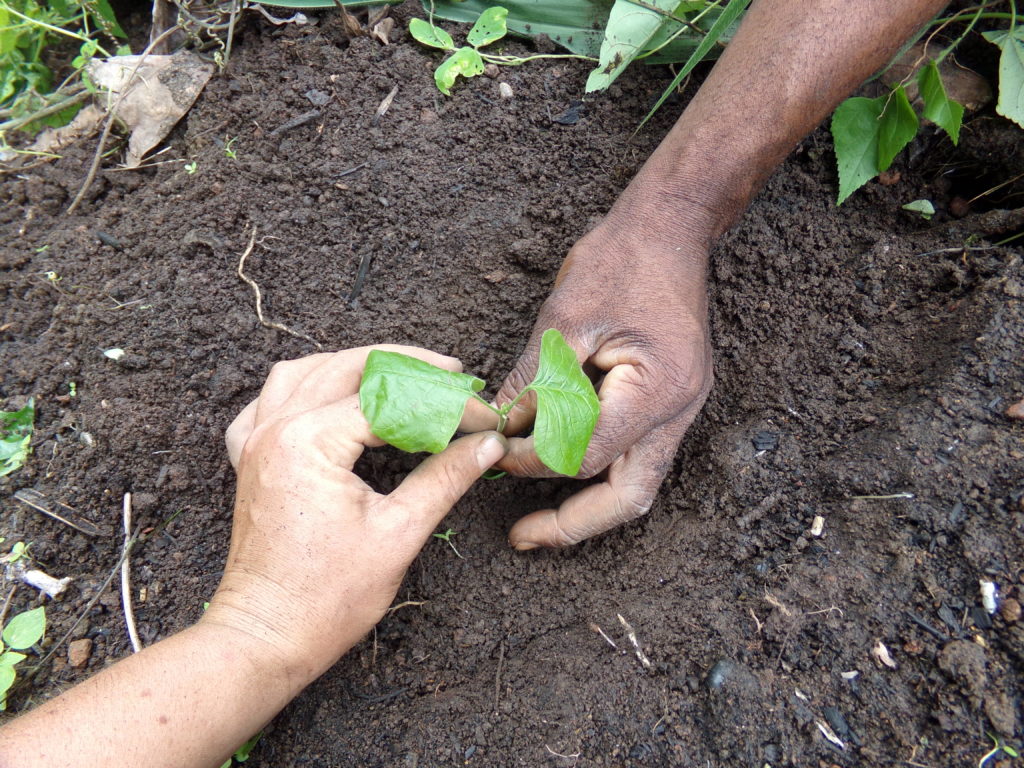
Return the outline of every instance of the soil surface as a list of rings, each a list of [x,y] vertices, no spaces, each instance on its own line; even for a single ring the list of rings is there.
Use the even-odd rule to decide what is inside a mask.
[[[1012,606],[1024,596],[1024,425],[1004,413],[1024,397],[1024,270],[1020,248],[990,245],[1022,229],[1020,211],[968,209],[942,168],[901,157],[896,184],[871,184],[838,209],[830,138],[821,129],[801,144],[714,253],[711,310],[718,381],[647,517],[567,551],[515,553],[504,538],[514,519],[571,494],[577,481],[500,481],[479,484],[449,515],[462,560],[440,540],[426,546],[397,597],[425,603],[401,608],[268,726],[249,766],[721,766],[976,765],[995,733],[1020,748],[1024,626]],[[38,410],[32,460],[0,483],[0,535],[27,542],[44,571],[75,579],[65,595],[50,604],[46,651],[86,612],[70,637],[93,641],[83,667],[71,666],[64,644],[11,703],[12,712],[29,708],[129,653],[117,578],[95,599],[120,558],[122,494],[132,492],[137,523],[159,529],[132,556],[133,597],[141,640],[149,644],[196,621],[218,582],[228,544],[234,478],[222,446],[223,429],[259,389],[273,361],[316,352],[312,342],[258,325],[252,291],[235,272],[253,226],[259,231],[246,271],[262,287],[264,314],[330,349],[380,342],[409,343],[452,354],[496,387],[518,356],[565,251],[605,212],[680,111],[676,102],[635,139],[630,134],[669,77],[660,69],[633,70],[570,126],[555,122],[582,93],[586,66],[542,61],[500,73],[515,97],[501,100],[498,81],[480,77],[442,98],[431,81],[437,58],[407,40],[403,8],[391,45],[346,37],[335,18],[297,29],[248,19],[226,74],[214,78],[150,169],[102,172],[79,212],[64,214],[84,176],[95,145],[74,146],[60,161],[5,175],[0,183],[1,405],[8,410],[35,396]],[[964,178],[1010,178],[1024,171],[1019,132],[987,109],[968,119],[957,151],[932,132],[924,136]],[[418,460],[383,448],[361,464],[371,485],[390,489]],[[30,488],[104,529],[89,537],[15,500]],[[997,583],[1004,609],[991,616],[980,606],[979,579]],[[924,196],[940,211],[930,222],[899,207]],[[618,615],[628,621],[652,666],[641,665]],[[39,603],[34,589],[21,587],[11,610]],[[397,84],[391,109],[375,124],[373,111]],[[320,115],[297,128],[275,131],[315,107]],[[327,105],[313,107],[309,91],[330,95]],[[1001,208],[1022,205],[1002,190]],[[895,666],[875,660],[879,643]]]

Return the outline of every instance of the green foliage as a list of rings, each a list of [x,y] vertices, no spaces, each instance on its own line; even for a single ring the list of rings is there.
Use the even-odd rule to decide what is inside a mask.
[[[930,60],[920,71],[918,78],[918,87],[924,103],[923,117],[937,125],[945,131],[955,146],[958,142],[960,129],[964,113],[963,106],[949,98],[946,93],[935,60]]]
[[[497,6],[486,9],[479,17],[467,35],[467,43],[475,48],[489,45],[503,38],[507,33],[506,20],[509,12],[506,8]]]
[[[42,3],[35,0],[0,0],[0,108],[9,119],[0,125],[0,131],[24,129],[32,131],[44,125],[63,125],[73,117],[84,99],[80,97],[83,87],[92,87],[84,75],[84,68],[96,54],[109,56],[97,40],[97,36],[124,38],[125,34],[118,23],[108,0],[52,0]],[[77,41],[79,51],[72,63],[73,70],[54,93],[53,88],[56,79],[48,64],[47,50],[55,44],[66,43],[68,39]]]
[[[599,401],[591,383],[583,371],[574,352],[556,329],[549,329],[543,334],[537,376],[512,402],[496,409],[477,394],[485,387],[482,379],[466,374],[451,372],[398,353],[374,350],[368,357],[360,388],[360,406],[375,435],[398,448],[410,452],[439,452],[447,446],[457,429],[469,399],[473,397],[498,414],[501,429],[514,404],[529,391],[537,396],[537,415],[534,433],[537,456],[553,471],[569,476],[578,474],[599,415]]]
[[[19,652],[30,648],[40,641],[45,632],[46,624],[45,607],[40,607],[20,613],[11,618],[0,636],[2,643],[0,647],[0,711],[6,709],[6,695],[16,678],[15,667],[28,656]]]
[[[1015,122],[1024,129],[1024,25],[1017,26],[1015,17],[1008,31],[990,31],[983,34],[986,40],[1000,47],[998,102],[995,109],[999,114]]]
[[[435,71],[435,82],[439,90],[446,95],[450,95],[450,89],[460,75],[469,78],[483,73],[485,66],[481,55],[476,49],[469,47],[461,47],[445,60]]]
[[[433,537],[446,542],[449,546],[460,559],[464,559],[461,554],[455,546],[453,541],[451,540],[453,536],[457,535],[457,532],[450,528],[449,528],[443,533],[436,533],[432,534]]]
[[[261,731],[247,741],[236,750],[231,757],[222,764],[221,768],[230,768],[234,762],[245,763],[249,758],[251,752],[263,735],[263,731]]]
[[[878,165],[880,169],[888,168],[897,155],[916,135],[919,124],[917,116],[910,104],[905,88],[901,85],[894,89],[886,100],[878,124],[879,133],[878,142]]]
[[[935,208],[931,201],[924,199],[919,199],[906,204],[902,206],[903,209],[909,211],[917,213],[925,220],[930,220],[935,213]]]
[[[29,454],[35,413],[34,406],[34,399],[30,398],[27,404],[21,409],[11,412],[0,411],[0,476],[4,476],[13,472],[24,464]]]

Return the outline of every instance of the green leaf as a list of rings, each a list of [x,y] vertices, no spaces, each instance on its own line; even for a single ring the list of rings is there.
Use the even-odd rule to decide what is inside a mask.
[[[887,170],[895,157],[916,135],[919,125],[917,116],[909,102],[905,89],[902,85],[894,89],[884,103],[884,107],[879,122],[878,155],[878,170],[883,171]]]
[[[948,97],[942,82],[938,68],[934,60],[930,60],[919,72],[918,85],[924,104],[923,114],[924,118],[939,126],[948,134],[955,146],[958,142],[959,134],[965,107]]]
[[[259,741],[263,734],[263,732],[261,731],[247,741],[236,750],[233,756],[236,761],[240,763],[246,762],[249,758],[251,752]]]
[[[591,382],[582,369],[574,352],[557,329],[548,329],[543,333],[537,376],[525,389],[535,391],[537,398],[537,413],[534,428],[535,451],[542,462],[554,471],[567,476],[576,475],[580,469],[600,412],[600,404]]]
[[[728,4],[709,29],[700,44],[693,52],[651,109],[638,126],[638,130],[651,118],[685,78],[704,58],[708,56],[717,42],[726,35],[729,30],[749,4],[751,0],[729,0]]]
[[[6,710],[6,694],[16,679],[16,672],[11,665],[0,666],[0,711]]]
[[[935,208],[931,201],[924,199],[919,199],[906,204],[901,207],[905,210],[918,213],[926,220],[929,220],[935,213]]]
[[[983,33],[986,40],[998,46],[1001,50],[999,66],[999,75],[998,98],[996,108],[997,113],[1015,122],[1024,128],[1024,24],[1009,31],[992,31]]]
[[[505,7],[496,6],[487,9],[482,13],[473,26],[467,36],[467,43],[476,48],[486,46],[499,40],[507,34],[506,20],[509,12]]]
[[[231,767],[233,763],[233,758],[229,757],[220,767],[221,768],[231,768]]]
[[[667,27],[678,28],[679,24],[664,14],[673,12],[679,4],[677,0],[649,0],[648,4],[666,13],[659,13],[653,9],[639,5],[629,0],[615,0],[605,27],[605,34],[597,67],[589,74],[585,89],[588,93],[606,89],[662,29]]]
[[[116,17],[112,8],[107,0],[89,0],[89,2],[82,2],[82,5],[88,7],[90,14],[104,30],[107,34],[125,39],[128,37],[118,23]]]
[[[462,47],[446,59],[435,71],[435,82],[439,90],[446,95],[451,95],[450,90],[460,74],[467,78],[484,73],[484,63],[478,51],[471,47]]]
[[[0,476],[4,476],[20,468],[25,462],[29,454],[35,413],[34,408],[34,399],[30,398],[27,404],[21,410],[10,412],[0,411]]]
[[[360,387],[360,406],[374,434],[394,446],[408,452],[440,452],[447,446],[459,425],[468,399],[484,388],[484,381],[474,376],[445,370],[420,360],[398,353],[374,349],[368,356]]]
[[[0,667],[9,666],[14,666],[28,657],[24,654],[9,650],[0,654]]]
[[[23,612],[11,618],[3,630],[2,637],[3,642],[12,649],[19,650],[29,648],[37,643],[42,637],[45,631],[46,622],[44,606]]]
[[[419,18],[412,18],[409,24],[409,32],[417,41],[425,45],[445,50],[455,50],[454,42],[451,36],[444,30],[431,24],[424,20]]]
[[[850,98],[841,103],[834,112],[831,124],[839,175],[839,191],[837,204],[842,204],[852,193],[878,174],[879,119],[883,111],[885,96],[874,99],[859,97]]]

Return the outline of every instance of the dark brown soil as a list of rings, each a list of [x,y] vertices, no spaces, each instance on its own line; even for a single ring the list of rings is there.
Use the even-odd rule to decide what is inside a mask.
[[[1024,397],[1024,268],[1019,247],[986,247],[1022,227],[997,210],[950,220],[943,211],[959,192],[935,173],[904,165],[895,186],[873,184],[837,209],[830,139],[820,130],[801,145],[714,253],[712,315],[718,382],[648,517],[571,550],[520,554],[509,550],[504,534],[518,516],[570,494],[574,481],[502,481],[480,484],[449,516],[463,560],[440,541],[427,545],[398,597],[426,603],[400,609],[272,723],[248,765],[269,766],[976,765],[995,731],[1019,747],[1024,625],[980,611],[978,579],[995,581],[1003,598],[1024,598],[1024,425],[1003,412]],[[253,225],[260,231],[247,271],[263,288],[265,314],[332,349],[377,342],[410,343],[453,354],[495,387],[515,361],[565,251],[613,201],[679,111],[677,103],[634,140],[630,133],[666,80],[658,69],[633,72],[570,127],[551,122],[582,92],[585,66],[540,62],[501,72],[516,96],[501,101],[497,82],[480,77],[442,98],[432,85],[433,58],[396,31],[394,45],[345,40],[335,21],[283,30],[250,19],[226,75],[214,79],[158,158],[195,160],[193,176],[178,161],[135,172],[104,171],[79,213],[64,215],[93,150],[90,144],[70,150],[62,161],[7,175],[1,183],[2,405],[39,404],[33,458],[2,483],[0,535],[27,542],[46,571],[76,579],[66,596],[49,606],[49,644],[65,633],[118,561],[122,494],[131,490],[142,526],[171,522],[132,557],[136,612],[145,643],[193,623],[218,582],[228,542],[233,477],[221,444],[224,428],[258,390],[273,361],[316,351],[307,341],[258,326],[251,292],[235,273]],[[11,707],[23,710],[126,654],[127,642],[116,579],[73,634],[95,641],[87,669],[71,669],[64,649]],[[962,158],[1002,157],[1004,179],[1021,172],[1020,132],[984,112],[964,127]],[[115,533],[89,538],[13,500],[19,488],[35,488]],[[363,462],[370,482],[389,489],[417,460],[381,449]],[[333,95],[318,119],[279,135],[272,131],[310,109],[311,88]],[[935,200],[941,214],[927,223],[899,206],[920,196]],[[617,614],[629,621],[653,667],[646,671],[633,652]],[[397,83],[396,101],[377,126],[373,110]],[[879,666],[871,651],[881,641],[897,668]],[[36,602],[25,587],[14,596],[16,611]],[[816,722],[829,726],[847,747],[829,744]],[[821,538],[808,532],[818,514],[826,520]],[[120,363],[102,356],[112,346],[127,351]],[[372,260],[358,292],[359,264]]]

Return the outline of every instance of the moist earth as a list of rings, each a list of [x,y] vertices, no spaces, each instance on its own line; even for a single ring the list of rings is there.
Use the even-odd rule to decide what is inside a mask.
[[[801,143],[713,254],[710,304],[717,382],[646,517],[568,550],[516,553],[505,542],[510,524],[531,510],[556,504],[582,485],[575,480],[503,480],[479,483],[447,517],[461,555],[434,539],[413,565],[395,602],[406,602],[267,727],[249,766],[726,766],[975,765],[992,744],[988,732],[1020,747],[1024,625],[1018,619],[1024,584],[1024,423],[1005,414],[1024,397],[1024,270],[1019,242],[993,244],[1022,230],[1021,196],[1011,184],[991,200],[951,179],[1010,179],[1021,172],[1020,133],[988,108],[968,119],[957,150],[931,128],[923,136],[927,152],[901,158],[887,186],[873,182],[838,209],[831,139],[823,128]],[[147,169],[123,172],[110,158],[76,213],[64,213],[86,174],[95,144],[72,146],[60,160],[7,173],[1,180],[2,406],[9,411],[33,395],[38,409],[31,461],[0,483],[0,535],[27,542],[44,571],[75,579],[65,595],[48,605],[50,661],[10,700],[12,714],[35,705],[129,653],[116,569],[122,545],[122,497],[132,492],[134,519],[148,535],[130,557],[138,634],[147,645],[196,621],[218,582],[228,546],[234,478],[222,445],[224,428],[257,391],[275,360],[377,342],[410,343],[458,356],[494,389],[514,364],[567,249],[605,212],[664,134],[694,86],[634,137],[633,131],[671,75],[658,68],[635,68],[573,120],[587,71],[584,63],[537,62],[459,84],[448,99],[432,85],[438,57],[407,39],[404,7],[390,46],[361,37],[350,42],[329,14],[306,27],[275,27],[254,16],[241,25],[230,67],[214,79]],[[380,490],[392,489],[419,459],[383,448],[367,453],[360,470]],[[103,529],[92,537],[36,512],[13,496],[30,488]],[[261,288],[264,317],[294,333],[260,326],[251,289],[236,271],[254,231],[246,272]],[[992,616],[980,604],[979,579],[997,583],[1003,607]],[[900,208],[918,197],[931,199],[940,211],[930,222]],[[23,586],[13,595],[12,612],[38,604],[35,590]],[[374,110],[396,85],[395,101],[379,121]],[[315,108],[320,114],[300,126],[277,130]]]

